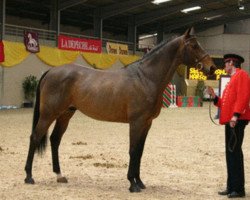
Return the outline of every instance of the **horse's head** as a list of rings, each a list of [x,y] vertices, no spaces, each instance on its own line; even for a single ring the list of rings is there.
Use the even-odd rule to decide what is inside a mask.
[[[195,36],[193,28],[189,28],[185,33],[182,38],[183,38],[182,44],[183,44],[183,63],[189,67],[194,67],[204,72],[205,75],[212,75],[214,72],[216,68],[212,59],[204,50],[200,45]]]

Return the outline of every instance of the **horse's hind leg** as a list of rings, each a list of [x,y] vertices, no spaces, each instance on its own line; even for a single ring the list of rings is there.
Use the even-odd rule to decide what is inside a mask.
[[[131,185],[129,189],[131,193],[132,192],[140,192],[141,190],[146,188],[142,181],[141,182],[140,173],[140,167],[141,159],[143,152],[145,141],[152,122],[151,121],[147,122],[143,121],[137,121],[130,124],[130,151],[129,149],[130,159],[128,173],[128,181],[129,179]]]
[[[67,179],[61,175],[61,173],[59,161],[58,150],[61,140],[62,137],[68,126],[69,121],[75,112],[75,110],[74,108],[70,108],[61,115],[59,116],[61,117],[57,118],[56,123],[50,138],[51,144],[52,153],[53,171],[54,172],[57,174],[57,182],[66,183],[67,183]]]
[[[33,178],[32,177],[32,165],[35,151],[36,147],[34,142],[32,138],[32,135],[30,138],[30,143],[29,148],[28,155],[25,168],[26,174],[25,183],[34,184],[35,182]]]
[[[45,118],[40,117],[38,122],[30,137],[30,143],[29,148],[28,155],[25,167],[26,174],[25,183],[32,184],[36,183],[32,177],[32,167],[34,155],[36,150],[41,142],[42,138],[46,139],[47,130],[53,121],[54,120],[49,120]],[[43,141],[44,143],[47,141]]]

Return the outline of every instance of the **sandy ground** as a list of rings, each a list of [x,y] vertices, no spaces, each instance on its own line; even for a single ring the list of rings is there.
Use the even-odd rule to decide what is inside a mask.
[[[128,192],[129,183],[126,178],[128,161],[128,124],[102,122],[91,119],[78,112],[73,117],[66,133],[63,138],[60,148],[60,157],[62,173],[68,178],[69,184],[56,183],[56,175],[52,171],[50,144],[42,157],[35,154],[33,173],[36,184],[32,185],[24,184],[25,173],[24,169],[28,148],[32,117],[32,109],[4,110],[0,111],[0,199],[14,200],[19,199],[58,199],[63,200],[74,199],[85,199],[94,200],[98,199],[131,200],[147,199],[154,200],[168,199],[173,200],[181,199],[185,200],[227,199],[217,195],[217,191],[225,187],[226,174],[224,150],[224,127],[212,125],[208,113],[208,102],[203,108],[181,108],[163,109],[159,117],[155,119],[147,139],[141,165],[141,177],[148,188],[139,193],[132,193]],[[250,126],[247,126],[244,144],[246,189],[247,195],[246,199],[250,199]],[[212,112],[214,117],[217,111],[213,107]]]

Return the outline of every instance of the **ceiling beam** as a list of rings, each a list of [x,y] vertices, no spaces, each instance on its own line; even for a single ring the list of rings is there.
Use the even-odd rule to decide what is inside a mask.
[[[119,3],[118,3],[103,7],[100,8],[100,17],[103,19],[111,17],[125,12],[136,8],[144,5],[147,4],[151,3],[151,0],[128,0],[130,1],[126,1]]]
[[[30,18],[31,15],[33,20],[34,19],[35,19],[43,21],[47,16],[47,14],[40,12],[33,11],[27,10],[22,9],[22,10],[17,11],[17,9],[13,8],[6,8],[6,11],[7,15],[15,16],[17,17],[21,17]]]
[[[219,9],[214,11],[209,11],[207,12],[194,15],[192,15],[189,17],[181,18],[174,21],[174,23],[165,23],[163,24],[164,28],[164,32],[170,32],[176,29],[178,29],[182,27],[184,27],[188,25],[192,25],[198,22],[203,22],[206,20],[203,18],[208,17],[212,17],[218,15],[225,15],[228,13],[232,12],[239,9],[238,8],[237,6],[231,6],[223,9]],[[248,6],[248,4],[245,5]]]
[[[165,17],[175,13],[180,12],[180,10],[190,7],[197,6],[204,6],[208,4],[215,3],[215,2],[218,3],[218,0],[212,0],[208,1],[202,0],[196,0],[188,3],[180,4],[175,6],[169,7],[170,6],[165,6],[150,12],[141,14],[135,16],[135,23],[137,26],[145,24]]]
[[[15,3],[18,3],[23,4],[21,5],[28,3],[26,4],[35,5],[37,7],[43,8],[42,7],[50,8],[51,5],[50,4],[46,4],[40,1],[41,2],[34,2],[34,0],[15,0]],[[12,2],[7,2],[10,3]]]
[[[87,1],[88,0],[65,0],[67,1],[59,2],[59,4],[58,8],[61,12],[61,10],[65,10],[66,9],[77,5],[83,3]]]

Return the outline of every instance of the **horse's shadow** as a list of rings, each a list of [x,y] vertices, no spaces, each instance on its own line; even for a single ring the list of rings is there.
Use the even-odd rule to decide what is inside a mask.
[[[187,189],[179,188],[173,188],[163,183],[153,183],[151,186],[148,182],[148,187],[140,192],[140,194],[130,193],[124,188],[127,188],[127,180],[125,179],[113,178],[115,179],[111,181],[109,176],[104,177],[100,176],[99,178],[95,176],[94,178],[89,175],[85,173],[80,176],[74,175],[68,176],[68,183],[66,184],[62,183],[58,183],[52,178],[46,180],[42,180],[36,183],[41,186],[46,190],[51,190],[51,188],[56,188],[62,190],[70,190],[79,193],[79,194],[83,193],[90,193],[95,192],[97,197],[99,192],[111,195],[120,196],[132,196],[130,197],[137,196],[142,198],[151,199],[164,199],[171,198],[171,196],[183,196],[192,192]],[[68,195],[70,196],[70,192]]]

